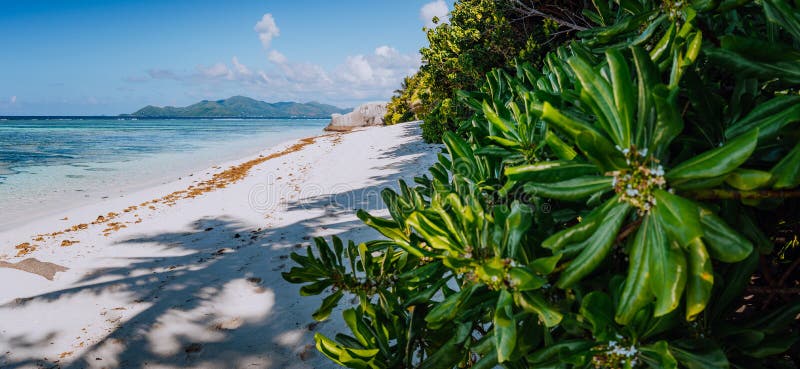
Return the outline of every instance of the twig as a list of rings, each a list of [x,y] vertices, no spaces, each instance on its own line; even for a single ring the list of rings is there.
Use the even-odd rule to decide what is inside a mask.
[[[717,189],[711,189],[707,190],[698,190],[685,192],[685,195],[694,199],[703,200],[752,199],[788,198],[795,198],[800,197],[800,191],[795,190],[791,191],[777,190],[741,191]]]
[[[800,263],[800,257],[794,261],[784,273],[779,280],[775,286],[774,291],[770,293],[765,302],[763,306],[768,306],[769,304],[774,298],[778,294],[782,294],[775,291],[784,289],[782,287],[786,282],[793,271]],[[800,289],[796,290],[800,291]]]
[[[760,287],[752,286],[746,288],[746,293],[757,294],[769,294],[770,296],[777,295],[800,295],[800,288],[790,288],[768,287]]]
[[[528,16],[536,16],[552,20],[561,26],[572,30],[581,31],[588,29],[588,27],[577,24],[577,20],[571,16],[569,12],[559,9],[562,17],[558,17],[554,14],[541,11],[532,5],[525,4],[522,0],[514,0],[516,7],[515,9],[527,17]],[[561,18],[566,17],[567,19]]]
[[[635,221],[631,223],[630,223],[620,232],[615,241],[617,243],[621,242],[634,232],[639,228],[642,222],[642,219],[639,219]]]

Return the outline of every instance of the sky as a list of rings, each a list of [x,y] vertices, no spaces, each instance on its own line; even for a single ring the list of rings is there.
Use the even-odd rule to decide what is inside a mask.
[[[0,0],[0,115],[114,115],[132,112],[144,106],[184,106],[203,100],[214,100],[243,95],[266,101],[316,101],[348,108],[367,101],[386,101],[399,86],[403,77],[414,73],[420,65],[419,49],[427,44],[423,27],[430,27],[433,16],[444,18],[453,2],[442,0],[261,0],[257,1],[157,0],[120,1],[110,0]]]

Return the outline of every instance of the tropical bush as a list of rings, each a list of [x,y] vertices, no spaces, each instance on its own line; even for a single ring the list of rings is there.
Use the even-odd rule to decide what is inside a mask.
[[[786,0],[656,1],[595,2],[584,14],[596,25],[578,34],[581,39],[548,52],[539,67],[519,62],[513,75],[500,68],[488,74],[480,91],[459,93],[460,101],[475,112],[453,132],[443,132],[444,151],[427,175],[382,192],[390,220],[359,212],[359,218],[386,238],[358,244],[318,238],[305,255],[291,254],[297,266],[282,276],[291,283],[302,283],[301,294],[326,296],[313,318],[326,320],[345,295],[357,296],[358,304],[344,308],[343,317],[349,331],[332,338],[316,334],[317,350],[338,364],[353,368],[800,368],[800,250],[797,239],[800,215],[800,3]]]
[[[423,137],[430,142],[440,142],[443,132],[456,130],[459,122],[469,117],[472,112],[455,96],[458,90],[475,90],[482,84],[485,75],[494,68],[512,66],[516,58],[523,57],[537,62],[545,53],[543,46],[546,42],[556,43],[565,38],[564,35],[552,35],[557,26],[551,21],[521,16],[516,9],[514,0],[461,0],[456,2],[446,22],[442,20],[437,26],[425,30],[429,45],[420,50],[423,64],[418,73],[408,79],[391,100],[384,120],[389,124],[423,118]]]

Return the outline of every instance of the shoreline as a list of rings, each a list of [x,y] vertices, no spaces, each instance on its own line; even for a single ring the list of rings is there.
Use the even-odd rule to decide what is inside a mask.
[[[0,289],[0,321],[9,322],[0,328],[0,367],[100,367],[217,368],[323,368],[334,367],[312,347],[315,332],[330,334],[341,328],[334,322],[314,322],[311,315],[320,301],[299,296],[299,287],[283,281],[280,274],[293,266],[287,255],[313,244],[311,237],[337,235],[360,243],[380,236],[357,220],[354,210],[363,208],[380,217],[388,215],[380,200],[380,190],[425,173],[442,147],[423,143],[417,122],[391,126],[366,128],[291,141],[274,147],[255,156],[221,164],[217,171],[201,171],[192,178],[161,185],[100,204],[68,212],[66,221],[43,219],[13,231],[0,232],[0,251],[6,263],[28,262],[16,269],[0,262],[0,278],[10,282]],[[17,258],[15,245],[37,234],[67,229],[71,231],[47,238],[27,254]],[[207,183],[197,194],[188,189],[194,180]],[[155,199],[160,200],[132,210],[127,207]],[[113,219],[91,224],[100,216]]]
[[[283,124],[286,120],[276,120],[277,123],[265,123],[257,127],[255,132],[248,136],[232,133],[213,141],[203,138],[184,139],[177,142],[164,141],[162,149],[149,152],[124,151],[118,155],[87,157],[77,160],[35,165],[25,162],[0,183],[0,199],[5,199],[6,209],[0,216],[0,232],[15,229],[39,218],[46,218],[81,207],[88,206],[142,191],[212,170],[217,166],[221,166],[269,151],[273,147],[301,138],[324,133],[320,124],[303,120],[300,125],[288,130],[271,129],[272,124]],[[168,126],[168,130],[180,130],[182,126]],[[187,151],[187,145],[195,148]],[[157,141],[166,137],[157,137]]]
[[[76,231],[84,229],[83,225],[98,225],[116,219],[120,213],[129,213],[142,207],[154,206],[163,201],[169,205],[180,199],[179,195],[195,190],[197,186],[205,182],[214,180],[214,177],[241,165],[266,161],[261,159],[267,157],[271,159],[281,156],[293,147],[302,142],[332,135],[331,133],[322,133],[318,135],[284,141],[251,155],[223,162],[182,176],[177,179],[159,184],[148,184],[130,187],[121,197],[99,199],[90,203],[51,211],[43,209],[35,215],[36,219],[23,221],[18,224],[4,225],[0,228],[0,251],[0,260],[4,260],[9,256],[3,253],[12,241],[6,236],[10,233],[33,232],[28,243],[43,242],[35,240],[40,237],[54,238]],[[98,213],[97,217],[87,219],[87,213]],[[52,228],[65,227],[61,229],[45,230],[48,225]],[[100,216],[105,217],[107,221],[97,222]],[[100,209],[112,209],[106,213]],[[27,252],[14,257],[26,256]],[[108,214],[118,214],[109,218]],[[16,246],[27,241],[20,241]],[[145,182],[154,182],[152,179]]]

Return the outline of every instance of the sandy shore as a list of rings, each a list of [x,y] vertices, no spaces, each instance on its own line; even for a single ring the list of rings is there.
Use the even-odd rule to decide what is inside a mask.
[[[376,127],[283,143],[256,156],[219,165],[169,183],[23,225],[0,235],[0,368],[326,368],[332,365],[313,350],[313,332],[331,333],[340,328],[331,323],[314,324],[310,316],[320,300],[298,297],[298,287],[284,282],[279,273],[290,269],[289,253],[312,242],[309,237],[336,235],[362,242],[378,235],[358,222],[354,214],[359,207],[385,216],[379,196],[380,189],[421,174],[435,161],[439,147],[422,143],[418,124],[410,123],[387,127]]]

